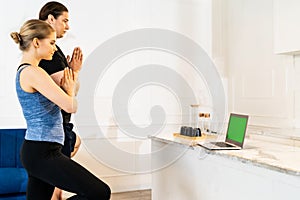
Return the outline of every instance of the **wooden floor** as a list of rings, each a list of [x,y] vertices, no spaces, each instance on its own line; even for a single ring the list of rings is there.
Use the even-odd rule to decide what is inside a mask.
[[[118,193],[112,193],[111,198],[111,200],[151,200],[151,190],[141,190],[137,191],[124,192]]]
[[[111,199],[109,200],[151,200],[151,190],[138,190],[136,191],[123,192],[117,193],[112,193],[111,195]],[[71,196],[75,195],[71,193],[69,193],[64,191],[63,194],[63,200],[65,200]]]

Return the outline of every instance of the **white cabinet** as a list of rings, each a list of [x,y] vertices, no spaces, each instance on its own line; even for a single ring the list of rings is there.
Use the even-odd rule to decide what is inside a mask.
[[[160,153],[152,157],[152,166],[156,167],[152,175],[152,200],[182,200],[186,199],[199,200],[241,200],[252,200],[257,199],[261,200],[265,199],[280,200],[284,199],[295,200],[299,199],[300,180],[299,176],[284,173],[255,165],[250,162],[242,162],[237,159],[224,156],[220,156],[216,154],[204,154],[198,149],[188,148],[181,144],[164,142],[153,139],[152,144],[153,150],[161,150]],[[165,164],[167,159],[179,153],[178,152],[182,152],[181,156],[168,165]],[[161,151],[167,147],[168,151]]]
[[[299,13],[300,7],[300,0],[273,0],[274,6],[274,52],[278,54],[300,54],[300,11]]]

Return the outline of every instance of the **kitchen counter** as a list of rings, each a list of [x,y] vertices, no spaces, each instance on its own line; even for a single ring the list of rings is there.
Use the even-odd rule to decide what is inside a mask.
[[[283,199],[296,200],[300,189],[300,143],[298,138],[290,138],[270,137],[265,135],[255,134],[248,134],[242,150],[226,150],[210,151],[196,144],[210,140],[216,140],[215,136],[204,140],[201,139],[193,141],[179,137],[175,137],[171,134],[165,134],[151,137],[152,145],[152,152],[158,152],[152,156],[152,166],[155,167],[152,177],[152,196],[154,200],[165,199],[180,200],[182,199],[221,200],[234,199],[252,200],[253,199],[268,199],[279,200]],[[217,138],[222,140],[222,137]]]
[[[174,137],[175,136],[164,136],[152,137],[153,140],[160,140],[167,143],[176,143],[180,145],[187,145],[193,148],[201,148],[201,151],[204,151],[204,154],[208,154],[217,155],[231,159],[237,160],[246,163],[253,165],[262,167],[293,175],[300,176],[300,149],[298,141],[294,139],[275,139],[268,136],[254,135],[249,136],[245,139],[244,148],[241,150],[215,150],[213,151],[205,149],[202,147],[195,144],[205,142],[208,140],[196,140],[194,141],[186,139]],[[215,140],[214,138],[209,140]]]

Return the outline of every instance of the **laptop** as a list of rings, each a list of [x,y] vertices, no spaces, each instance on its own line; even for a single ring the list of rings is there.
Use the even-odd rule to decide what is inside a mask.
[[[237,114],[231,113],[230,116],[228,124],[225,142],[224,141],[210,142],[200,144],[199,142],[198,146],[199,145],[210,150],[233,150],[242,149],[245,137],[248,121],[248,115]]]

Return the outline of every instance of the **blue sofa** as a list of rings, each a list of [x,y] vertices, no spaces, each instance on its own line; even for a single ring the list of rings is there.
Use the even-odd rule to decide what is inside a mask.
[[[21,163],[20,158],[20,150],[22,142],[23,142],[26,129],[0,129],[0,200],[26,200],[26,190],[28,177],[26,172]]]

